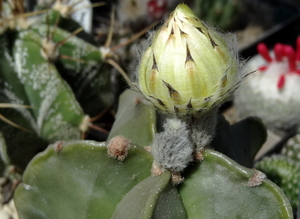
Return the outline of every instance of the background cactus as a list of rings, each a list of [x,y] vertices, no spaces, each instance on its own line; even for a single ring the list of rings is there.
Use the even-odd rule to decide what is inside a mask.
[[[256,166],[256,168],[266,173],[269,178],[279,186],[281,187],[291,202],[293,209],[297,210],[299,203],[298,199],[299,189],[299,185],[300,177],[299,173],[300,169],[300,165],[299,161],[296,161],[290,158],[280,155],[275,156],[267,157],[260,161]]]
[[[260,117],[267,127],[267,128],[276,133],[283,135],[291,131],[296,130],[300,123],[299,117],[300,113],[299,107],[300,99],[298,95],[299,89],[300,78],[298,66],[296,64],[300,58],[299,53],[300,37],[297,40],[297,49],[295,49],[291,46],[278,43],[274,46],[274,51],[270,54],[265,44],[260,44],[257,46],[259,54],[251,59],[247,62],[248,68],[254,69],[258,67],[258,71],[249,76],[241,86],[242,88],[235,94],[235,104],[242,119],[248,116],[256,116]]]
[[[276,155],[273,155],[269,157],[265,157],[260,161],[256,163],[255,167],[260,170],[266,173],[269,178],[282,188],[285,193],[291,202],[295,213],[299,207],[299,187],[300,177],[299,173],[300,169],[299,148],[299,143],[300,135],[297,134],[289,140],[285,146],[282,150],[280,154]]]
[[[8,2],[3,2],[2,21],[3,32],[0,36],[1,43],[0,60],[0,85],[1,89],[0,102],[5,103],[20,104],[30,106],[29,108],[18,108],[0,109],[0,113],[6,120],[15,123],[15,127],[1,121],[1,129],[4,144],[1,144],[1,157],[8,157],[4,161],[24,169],[26,165],[35,154],[45,149],[48,144],[60,140],[80,139],[88,129],[91,123],[90,117],[95,116],[113,104],[115,94],[111,87],[111,67],[103,62],[104,58],[99,47],[93,44],[92,36],[84,32],[80,36],[75,35],[81,31],[80,25],[68,18],[63,18],[56,10],[51,10],[46,13],[34,12],[39,14],[28,18],[25,9],[17,4],[12,5],[17,9],[11,10],[7,6]],[[20,25],[21,19],[26,25]],[[11,21],[14,25],[7,26]],[[66,31],[59,27],[66,27]],[[19,1],[21,6],[24,1]]]
[[[192,6],[195,11],[195,13],[199,18],[203,19],[207,22],[222,29],[228,30],[236,27],[238,21],[240,22],[241,17],[240,16],[243,12],[243,1],[231,0],[212,1],[206,0],[196,0],[194,1],[193,2],[193,6]]]

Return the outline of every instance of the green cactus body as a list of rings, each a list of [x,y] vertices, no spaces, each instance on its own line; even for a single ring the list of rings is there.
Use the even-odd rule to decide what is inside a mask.
[[[20,37],[16,42],[13,50],[15,63],[15,69],[29,99],[36,119],[37,127],[37,131],[44,139],[52,141],[62,139],[79,139],[80,135],[80,131],[79,127],[83,121],[84,113],[75,98],[72,91],[69,86],[61,77],[54,66],[46,60],[44,58],[41,53],[41,39],[38,35],[31,31],[20,32]]]
[[[50,8],[46,15],[44,15],[42,21],[41,19],[41,24],[52,26],[57,26],[62,29],[69,32],[72,32],[81,27],[78,23],[70,18],[68,18],[61,16],[60,12],[56,10]],[[96,44],[91,34],[86,33],[85,31],[82,31],[76,35],[78,37],[82,39],[86,42],[96,45]]]
[[[133,91],[127,91],[121,96],[117,121],[114,127],[114,134],[110,135],[111,140],[114,136],[124,133],[133,142],[144,143],[139,146],[132,143],[124,161],[119,161],[107,156],[107,150],[104,144],[89,141],[59,142],[49,147],[33,159],[24,173],[23,182],[17,189],[14,198],[20,218],[85,218],[129,218],[133,219],[138,218],[208,218],[263,218],[293,218],[291,206],[280,188],[266,178],[264,174],[258,171],[241,166],[231,159],[218,152],[206,149],[203,153],[203,161],[190,164],[183,174],[184,184],[174,187],[170,178],[171,174],[167,171],[156,177],[150,176],[150,167],[153,161],[153,156],[141,147],[149,145],[149,141],[139,141],[139,134],[148,139],[152,138],[154,130],[144,125],[146,121],[156,121],[156,117],[138,115],[148,108],[141,102],[137,105],[133,105],[136,95]],[[252,120],[239,124],[240,134],[245,136],[249,135],[249,128],[258,127]],[[132,134],[128,131],[133,124],[127,121],[130,116],[125,113],[128,109],[133,110],[135,117],[135,125],[140,127],[140,132],[136,129],[132,129]],[[238,145],[243,143],[231,140],[235,135],[226,135],[226,141]],[[247,143],[249,147],[254,144],[261,144],[260,140]],[[225,128],[221,128],[218,132],[224,132]],[[69,186],[56,186],[62,183]],[[218,144],[225,144],[221,140]],[[67,196],[70,201],[65,202]],[[262,138],[259,134],[256,138]]]
[[[2,8],[2,16],[1,21],[4,25],[0,31],[0,90],[0,102],[31,106],[31,108],[0,109],[0,115],[16,124],[19,128],[14,127],[0,120],[0,131],[3,133],[5,144],[1,144],[1,156],[8,156],[9,163],[24,169],[33,156],[44,149],[48,144],[58,140],[76,140],[81,137],[81,133],[87,130],[89,123],[89,116],[93,117],[110,106],[114,100],[114,94],[111,83],[111,66],[104,64],[100,49],[94,43],[92,36],[82,31],[78,35],[71,33],[80,27],[79,24],[70,19],[61,17],[58,11],[51,10],[41,15],[37,10],[37,15],[26,17],[24,5],[17,5],[13,11],[5,1]]]
[[[99,48],[83,40],[76,36],[70,37],[71,33],[60,28],[47,25],[38,25],[32,28],[41,38],[46,39],[51,37],[51,41],[55,45],[67,39],[69,39],[64,43],[56,48],[57,56],[53,62],[53,63],[64,80],[66,80],[71,87],[77,99],[85,112],[91,116],[94,116],[98,114],[107,107],[111,105],[114,98],[110,81],[111,73],[110,75],[111,67],[107,64],[103,63],[102,56]],[[51,36],[47,36],[47,33],[53,34]]]
[[[109,140],[115,136],[122,135],[134,143],[143,146],[150,146],[153,140],[154,135],[156,131],[156,114],[154,108],[147,106],[144,101],[142,95],[134,91],[130,90],[126,90],[120,97],[119,103],[119,107],[118,111],[116,115],[116,119],[109,136],[108,139]]]
[[[298,195],[299,191],[300,173],[300,163],[292,159],[285,156],[279,155],[274,156],[265,158],[256,165],[256,168],[261,170],[265,172],[270,179],[274,181],[277,185],[281,187],[291,202],[294,209],[298,209]]]
[[[290,139],[288,141],[286,145],[282,150],[281,154],[293,159],[298,162],[300,161],[300,134],[298,134],[296,135]]]
[[[238,16],[240,15],[242,11],[241,2],[236,0],[229,0],[223,1],[225,0],[218,1],[200,0],[196,0],[194,4],[195,14],[196,12],[197,16],[205,20],[206,21],[215,25],[222,29],[229,29],[233,27],[237,21],[238,20]]]
[[[37,132],[37,127],[35,118],[31,109],[25,108],[1,108],[0,112],[2,116],[31,132],[26,132],[1,121],[0,129],[2,133],[3,142],[0,146],[0,154],[2,158],[6,156],[5,163],[8,164],[13,164],[23,169],[24,169],[33,156],[45,148],[48,143],[39,136]],[[31,105],[30,101],[25,91],[24,86],[22,86],[14,68],[14,62],[10,52],[8,49],[8,41],[5,36],[1,35],[0,52],[0,103],[12,103],[24,105]]]
[[[59,142],[50,146],[42,153],[32,160],[23,176],[23,182],[17,189],[14,198],[19,215],[22,219],[33,218],[125,218],[181,218],[260,218],[265,219],[270,218],[293,218],[290,205],[280,188],[270,181],[266,179],[264,174],[255,170],[244,168],[225,156],[215,151],[207,150],[203,154],[204,158],[201,164],[194,164],[185,174],[186,179],[182,186],[176,187],[170,184],[170,173],[166,172],[159,176],[151,177],[149,168],[152,162],[152,156],[142,148],[132,145],[126,158],[121,162],[108,157],[105,145],[89,141],[76,141],[74,142]]]
[[[114,212],[117,204],[121,201],[122,197],[128,192],[137,184],[149,176],[152,159],[150,154],[142,148],[132,145],[128,155],[125,161],[121,162],[108,157],[107,150],[104,143],[98,143],[91,141],[75,141],[71,142],[58,142],[50,146],[42,153],[37,156],[29,165],[23,177],[23,184],[16,191],[16,205],[18,209],[19,215],[22,219],[43,218],[110,218]],[[52,175],[51,179],[47,177]]]
[[[141,182],[134,187],[131,191],[126,194],[122,200],[117,206],[115,212],[112,217],[112,219],[125,218],[162,218],[183,219],[187,218],[186,212],[182,203],[182,201],[177,189],[171,183],[170,176],[170,172],[165,172],[161,175],[156,177],[151,176]],[[129,212],[128,209],[133,209]]]
[[[264,178],[264,174],[255,170],[246,168],[236,164],[234,161],[215,151],[206,150],[204,154],[204,160],[197,166],[191,167],[191,170],[185,175],[186,181],[179,190],[183,200],[184,205],[188,213],[189,218],[293,218],[290,207],[284,208],[285,205],[289,206],[289,203],[280,188],[270,181]],[[280,203],[277,209],[269,210],[274,207],[273,203]],[[194,168],[198,169],[195,172]]]

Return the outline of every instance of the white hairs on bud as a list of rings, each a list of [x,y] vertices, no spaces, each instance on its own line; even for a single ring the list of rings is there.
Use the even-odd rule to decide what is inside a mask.
[[[193,144],[190,140],[189,134],[189,130],[187,128],[187,124],[181,120],[177,118],[173,118],[171,119],[167,119],[163,126],[164,127],[164,131],[155,135],[152,147],[152,151],[154,158],[155,162],[164,169],[167,169],[173,172],[179,173],[193,160],[192,155],[194,148]]]
[[[193,120],[194,121],[190,123],[191,125],[192,135],[191,133],[192,140],[196,145],[196,151],[199,151],[206,147],[210,144],[212,140],[215,135],[217,122],[217,109],[213,109],[204,114],[202,114],[195,118],[194,116]]]

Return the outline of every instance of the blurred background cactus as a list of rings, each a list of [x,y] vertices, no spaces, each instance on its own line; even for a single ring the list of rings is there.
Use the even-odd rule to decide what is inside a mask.
[[[187,168],[179,174],[165,170],[162,174],[153,163],[151,149],[154,137],[166,130],[166,116],[150,106],[140,94],[126,89],[135,79],[135,70],[142,52],[149,43],[145,33],[150,28],[156,28],[181,1],[173,0],[126,0],[97,2],[64,0],[49,1],[2,0],[0,6],[0,169],[1,201],[3,205],[0,216],[4,218],[99,218],[245,218],[247,214],[254,218],[293,218],[290,201],[295,214],[297,206],[298,161],[287,162],[295,158],[286,158],[288,153],[278,156],[278,160],[284,157],[283,161],[270,162],[266,165],[255,162],[255,156],[266,140],[266,130],[258,118],[252,117],[231,125],[219,114],[226,109],[222,106],[216,120],[216,132],[208,148],[189,160]],[[246,44],[259,38],[251,26],[254,22],[260,35],[295,12],[296,1],[270,3],[269,1],[222,1],[185,1],[203,21],[224,30],[235,31]],[[276,172],[273,167],[282,167],[283,172]],[[268,14],[257,21],[257,14]],[[250,30],[250,35],[245,39],[243,34]],[[150,176],[156,171],[160,172],[157,177]],[[18,212],[14,211],[13,196]],[[278,184],[283,190],[270,181],[266,177]],[[263,172],[252,169],[254,165]],[[291,178],[290,172],[295,173]]]
[[[250,76],[243,84],[241,90],[235,95],[235,103],[239,113],[242,118],[249,116],[256,116],[260,117],[268,128],[274,132],[283,135],[289,132],[297,130],[300,124],[300,110],[299,108],[300,104],[299,91],[300,77],[298,64],[300,57],[300,38],[297,39],[297,49],[294,49],[292,46],[278,43],[275,45],[271,56],[266,45],[262,43],[257,46],[260,55],[249,60],[247,64],[250,70],[258,67],[258,71]]]

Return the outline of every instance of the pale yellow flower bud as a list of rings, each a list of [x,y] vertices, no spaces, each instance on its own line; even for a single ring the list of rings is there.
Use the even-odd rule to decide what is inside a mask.
[[[237,56],[235,41],[234,37],[229,38],[204,24],[186,5],[180,4],[170,16],[159,30],[154,35],[152,44],[147,48],[143,55],[139,68],[138,78],[139,82],[139,88],[146,98],[152,102],[158,109],[179,115],[206,111],[218,106],[232,94],[243,77],[239,72],[239,62]]]

